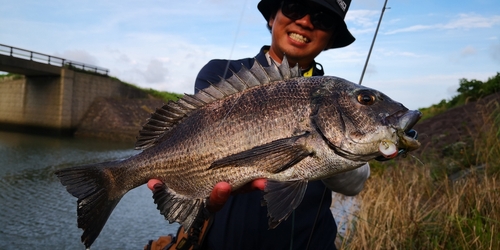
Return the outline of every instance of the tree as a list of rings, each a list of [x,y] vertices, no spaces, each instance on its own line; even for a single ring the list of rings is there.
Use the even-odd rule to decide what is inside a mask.
[[[460,94],[461,95],[462,95],[460,99],[467,101],[474,101],[480,98],[484,93],[483,86],[484,82],[475,79],[471,80],[470,81],[464,78],[460,79],[460,86],[457,90]]]

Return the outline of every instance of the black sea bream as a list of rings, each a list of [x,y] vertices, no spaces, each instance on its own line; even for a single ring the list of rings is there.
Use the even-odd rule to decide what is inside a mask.
[[[302,200],[308,181],[321,179],[354,169],[383,154],[388,157],[399,149],[410,151],[419,147],[418,141],[404,134],[417,122],[421,115],[419,111],[411,111],[380,92],[337,77],[326,76],[310,77],[299,77],[299,67],[289,68],[285,59],[283,64],[264,67],[257,63],[250,69],[243,68],[240,72],[193,95],[185,95],[182,99],[167,104],[155,112],[141,130],[136,147],[144,151],[139,154],[124,160],[58,170],[56,174],[69,193],[78,198],[78,226],[83,229],[82,241],[88,248],[98,236],[112,211],[123,196],[130,190],[146,183],[153,178],[162,180],[167,186],[166,197],[157,198],[158,210],[171,222],[178,222],[188,229],[204,208],[208,197],[215,184],[222,181],[228,182],[234,190],[257,178],[268,178],[264,197],[270,219],[270,228],[274,228],[292,212]]]

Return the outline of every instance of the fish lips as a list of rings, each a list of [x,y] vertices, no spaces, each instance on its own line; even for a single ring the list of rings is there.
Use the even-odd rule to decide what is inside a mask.
[[[422,116],[422,114],[420,111],[416,110],[411,110],[407,111],[399,117],[399,123],[397,127],[401,128],[405,133],[410,131],[411,128],[419,121]]]
[[[422,112],[415,110],[410,110],[401,115],[399,119],[399,123],[397,128],[399,139],[398,149],[402,149],[402,153],[404,153],[418,149],[421,146],[417,139],[418,135],[416,131],[412,129],[415,124],[419,121],[422,116]]]
[[[399,139],[398,144],[398,149],[397,154],[389,157],[380,156],[375,159],[381,161],[392,159],[398,155],[407,153],[407,152],[415,150],[419,148],[420,144],[417,139],[418,135],[417,131],[412,129],[415,124],[419,121],[422,116],[422,112],[415,110],[406,110],[402,111],[399,111],[391,115],[386,117],[383,122],[387,125],[395,128]]]
[[[421,112],[417,110],[403,110],[395,113],[384,118],[382,122],[384,125],[391,126],[398,130],[403,130],[401,131],[407,132],[419,121],[422,116]]]

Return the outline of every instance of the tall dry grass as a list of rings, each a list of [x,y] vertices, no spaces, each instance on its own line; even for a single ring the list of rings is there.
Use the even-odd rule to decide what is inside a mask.
[[[477,131],[470,131],[471,141],[451,154],[445,157],[439,154],[429,157],[421,156],[419,160],[411,157],[393,162],[389,166],[375,163],[373,174],[367,182],[364,191],[358,195],[359,209],[353,213],[353,227],[348,228],[339,245],[339,249],[500,249],[500,120],[498,103],[485,105],[486,109],[482,118],[484,127]]]

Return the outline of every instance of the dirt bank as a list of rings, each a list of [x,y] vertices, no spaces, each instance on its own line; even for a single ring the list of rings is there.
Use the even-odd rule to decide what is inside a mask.
[[[449,110],[443,113],[426,120],[420,122],[414,127],[419,133],[419,140],[421,143],[421,148],[413,153],[420,154],[435,154],[442,155],[449,146],[459,143],[471,144],[471,140],[480,137],[483,132],[486,136],[490,131],[491,119],[494,111],[498,111],[500,100],[500,93],[495,93],[484,98],[476,102],[472,102]]]
[[[159,99],[135,99],[113,98],[101,98],[95,100],[80,123],[75,132],[75,137],[88,137],[99,138],[116,141],[135,142],[137,136],[139,131],[150,115],[155,109],[164,105],[164,101]]]

